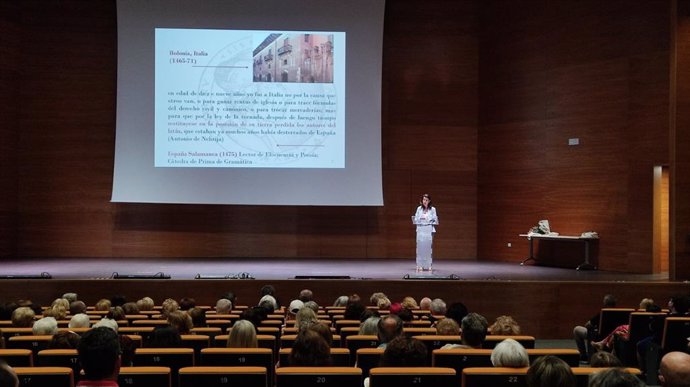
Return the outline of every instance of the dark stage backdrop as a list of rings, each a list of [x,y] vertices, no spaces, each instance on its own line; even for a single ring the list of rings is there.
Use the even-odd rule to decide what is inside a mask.
[[[441,221],[434,249],[436,259],[522,260],[528,245],[515,236],[545,217],[564,235],[593,229],[602,235],[598,256],[600,268],[644,273],[652,270],[652,165],[669,163],[669,110],[670,2],[589,1],[567,2],[535,1],[531,2],[430,0],[420,7],[417,1],[399,0],[387,2],[384,36],[382,137],[384,206],[376,208],[155,205],[110,203],[115,125],[116,26],[114,1],[0,1],[0,113],[0,256],[153,257],[260,257],[397,258],[414,256],[414,230],[408,222],[421,192],[432,193]],[[567,138],[580,137],[581,146],[567,147]],[[688,224],[687,210],[676,222]]]

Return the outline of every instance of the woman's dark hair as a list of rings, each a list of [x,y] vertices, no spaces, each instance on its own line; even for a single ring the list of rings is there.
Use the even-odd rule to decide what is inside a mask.
[[[64,331],[58,333],[53,336],[49,345],[48,349],[75,349],[78,347],[81,337],[77,333],[68,331]]]
[[[427,365],[427,347],[419,340],[403,335],[397,337],[389,342],[381,358],[381,367],[422,367]]]
[[[430,195],[426,193],[420,197],[420,204],[423,208],[423,199],[426,198],[429,200],[428,207],[425,208],[431,208],[432,206],[432,199]]]
[[[462,320],[469,312],[466,306],[461,302],[456,302],[449,305],[445,313],[445,317],[450,318],[460,323]]]
[[[353,303],[348,303],[345,309],[344,314],[344,319],[351,320],[360,320],[363,313],[367,308],[363,304],[359,302],[355,302]]]
[[[549,387],[553,386],[564,387],[576,387],[576,380],[569,365],[559,358],[555,356],[548,355],[537,358],[530,367],[527,372],[526,379],[528,387]]]
[[[193,308],[188,311],[188,312],[191,318],[192,318],[192,322],[194,327],[204,327],[207,325],[206,320],[206,312],[204,309],[198,308]]]
[[[152,332],[149,341],[148,347],[155,348],[178,348],[182,346],[182,340],[180,335],[178,331],[175,327],[171,326],[162,326],[160,327],[156,327]]]
[[[621,367],[623,366],[620,360],[616,356],[609,352],[603,351],[598,351],[591,356],[590,361],[590,367],[596,368],[615,367]]]
[[[331,366],[330,348],[322,336],[314,330],[306,329],[299,332],[293,345],[289,358],[289,366]]]
[[[333,339],[333,335],[330,329],[326,324],[321,323],[317,323],[312,325],[307,329],[310,329],[314,331],[320,335],[325,340],[329,347],[333,346],[332,345]]]

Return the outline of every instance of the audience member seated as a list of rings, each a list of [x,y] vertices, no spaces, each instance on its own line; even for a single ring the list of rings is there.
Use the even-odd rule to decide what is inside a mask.
[[[659,374],[659,381],[662,387],[685,387],[690,386],[690,355],[680,352],[670,352],[663,357],[660,364]]]
[[[111,307],[120,307],[125,304],[127,300],[126,296],[119,294],[115,294],[117,295],[112,296],[110,300],[111,302]]]
[[[153,299],[149,297],[143,297],[143,298],[139,300],[136,302],[137,306],[138,307],[140,312],[145,311],[150,311],[154,309],[155,304]]]
[[[339,297],[334,301],[333,306],[336,307],[344,307],[347,305],[349,298],[348,296],[344,296],[344,295]]]
[[[629,337],[629,324],[625,324],[617,327],[605,337],[600,341],[591,343],[594,348],[598,351],[606,350],[607,351],[611,351],[614,344],[614,340],[615,336],[621,337],[622,339],[627,340]],[[640,303],[639,310],[649,312],[658,308],[654,303],[653,299],[649,298],[644,298]],[[601,332],[605,334],[607,332]]]
[[[361,335],[373,335],[378,336],[378,325],[380,317],[373,316],[368,318],[360,324],[360,328],[358,334]]]
[[[304,303],[304,306],[309,308],[313,310],[314,312],[318,314],[320,308],[318,304],[314,301],[308,301]]]
[[[405,308],[412,310],[419,309],[419,305],[418,305],[416,300],[412,297],[408,296],[404,298],[403,299],[401,303],[402,307]]]
[[[249,320],[237,320],[234,324],[227,340],[227,347],[234,348],[258,348],[258,343],[255,326]]]
[[[450,318],[460,323],[469,312],[467,308],[462,302],[456,302],[451,304],[447,308],[445,316],[446,318]]]
[[[501,367],[520,368],[529,366],[529,357],[525,348],[518,342],[512,339],[506,339],[496,345],[491,354],[491,361],[494,367]]]
[[[219,299],[218,299],[215,306],[215,310],[217,314],[230,314],[233,306],[231,301],[227,299],[223,298]]]
[[[36,315],[41,315],[42,313],[42,309],[40,305],[36,304],[33,303],[32,300],[28,299],[19,299],[21,300],[17,300],[16,305],[17,303],[17,307],[28,307],[32,309]]]
[[[27,328],[32,327],[34,323],[35,313],[31,308],[27,307],[17,307],[12,314],[12,326],[18,328]]]
[[[117,321],[120,320],[124,320],[126,315],[124,309],[120,306],[114,306],[116,307],[111,307],[110,310],[106,316],[106,318]]]
[[[298,299],[295,299],[290,302],[288,309],[288,313],[294,318],[294,317],[299,311],[301,309],[304,307],[304,302]]]
[[[53,317],[44,317],[35,322],[32,328],[33,335],[55,335],[58,331],[58,327],[57,320]]]
[[[527,372],[526,379],[528,387],[576,387],[576,380],[569,365],[563,360],[555,356],[548,355],[537,358]]]
[[[504,335],[508,336],[513,335],[520,335],[520,327],[516,320],[515,321],[512,316],[503,315],[496,318],[495,322],[488,329],[491,335]]]
[[[243,311],[240,315],[240,319],[248,320],[257,328],[261,323],[267,316],[265,309],[261,308],[250,308]]]
[[[273,313],[279,308],[278,305],[277,300],[271,295],[264,295],[259,301],[258,306],[262,307],[262,308],[266,309],[267,313]]]
[[[75,349],[77,348],[81,338],[78,334],[70,331],[62,331],[64,332],[59,332],[54,335],[53,336],[50,343],[48,347],[50,349]]]
[[[298,299],[304,303],[308,302],[313,300],[313,293],[311,290],[307,289],[304,289],[300,291],[300,293]]]
[[[78,300],[77,301],[71,302],[69,308],[70,314],[73,316],[77,314],[84,313],[86,313],[87,309],[87,308],[86,304],[82,301]]]
[[[462,344],[447,344],[442,347],[442,349],[453,349],[458,348],[463,349],[476,348],[478,349],[482,347],[487,334],[488,324],[486,318],[476,313],[470,313],[462,320],[461,324]]]
[[[7,363],[0,359],[0,386],[5,387],[19,387],[19,381],[17,376],[14,370]]]
[[[237,298],[234,292],[232,291],[228,291],[219,298],[224,298],[230,300],[232,304],[233,305],[237,305],[237,301],[236,300]]]
[[[194,327],[206,327],[207,323],[206,322],[207,318],[206,317],[206,311],[203,309],[195,307],[195,308],[190,309],[188,312],[192,320],[192,323]]]
[[[420,301],[419,306],[421,310],[430,310],[430,308],[432,300],[428,297],[423,297]]]
[[[101,299],[94,305],[94,310],[99,311],[109,311],[112,305],[110,300],[106,299]]]
[[[375,292],[370,296],[369,301],[371,306],[375,306],[378,307],[379,300],[381,299],[388,298],[384,293],[380,292]]]
[[[307,328],[312,325],[318,323],[317,314],[313,310],[309,308],[303,307],[298,312],[295,317],[295,322],[294,327],[298,329],[298,330],[302,330]]]
[[[458,323],[454,319],[450,318],[445,318],[437,323],[436,326],[437,335],[441,335],[460,336],[460,327]]]
[[[380,319],[380,314],[378,310],[366,308],[361,314],[359,320],[360,322],[364,322],[366,320],[371,317],[379,317]]]
[[[391,341],[386,348],[381,358],[380,367],[422,367],[426,366],[428,352],[426,346],[419,340],[404,335],[400,335]],[[369,376],[364,381],[364,387],[369,387]]]
[[[289,360],[290,366],[330,366],[332,362],[330,355],[330,348],[322,336],[317,332],[311,329],[304,329],[298,333],[290,353]]]
[[[267,295],[272,297],[274,302],[274,306],[273,310],[276,310],[280,308],[280,302],[279,302],[275,288],[273,285],[265,285],[261,288],[260,293],[260,297],[262,298]],[[260,300],[259,305],[261,302]]]
[[[439,298],[436,298],[431,302],[429,310],[431,311],[432,315],[439,316],[445,316],[447,309],[445,301]]]
[[[6,302],[8,303],[0,304],[0,320],[11,320],[13,312],[19,307],[16,302]]]
[[[180,335],[190,334],[193,327],[193,323],[191,318],[186,311],[178,310],[179,311],[172,312],[168,315],[167,320],[169,324],[177,329]]]
[[[179,304],[174,299],[169,298],[165,300],[164,300],[162,304],[161,305],[162,309],[161,310],[161,314],[165,319],[171,313],[179,310]]]
[[[362,315],[367,308],[363,304],[359,302],[352,302],[352,301],[348,303],[344,312],[344,319],[349,320],[360,320]]]
[[[598,351],[591,356],[590,361],[590,367],[596,368],[619,367],[623,367],[622,363],[616,356],[611,353],[603,351]]]
[[[128,302],[122,305],[123,312],[124,310],[125,315],[136,315],[140,313],[139,309],[136,303],[134,302]]]
[[[378,303],[377,306],[379,310],[389,310],[391,306],[391,301],[386,297],[378,299]]]
[[[66,299],[60,298],[53,301],[50,308],[49,308],[42,312],[44,317],[53,317],[57,320],[62,320],[66,318],[69,308],[69,303]]]
[[[621,368],[610,368],[594,373],[589,378],[589,387],[644,387],[645,385],[636,375],[626,372]]]
[[[79,358],[83,371],[83,375],[76,387],[85,386],[118,387],[117,380],[119,374],[120,364],[120,347],[118,335],[110,329],[102,327],[92,329],[84,333],[78,347]]]
[[[406,308],[402,308],[397,314],[399,318],[405,322],[410,322],[414,320],[414,316],[411,310]]]
[[[378,323],[378,332],[379,344],[378,348],[387,348],[388,343],[395,339],[403,334],[403,322],[398,316],[394,315],[388,315],[381,318]]]
[[[590,341],[594,338],[598,331],[598,326],[600,318],[600,311],[596,311],[598,312],[593,316],[582,326],[576,326],[573,330],[573,334],[580,356],[580,361],[588,361],[592,353],[590,347]],[[608,294],[604,296],[602,308],[612,308],[616,306],[616,298],[612,295]]]
[[[650,325],[651,336],[648,337],[641,340],[636,344],[636,348],[638,361],[638,367],[644,373],[646,370],[647,361],[646,357],[650,347],[653,343],[661,347],[661,341],[663,337],[664,323],[663,319],[653,319]],[[690,296],[683,294],[679,294],[672,296],[668,303],[669,314],[666,316],[671,317],[687,317],[690,306]]]
[[[151,333],[149,341],[148,347],[155,348],[177,348],[182,347],[182,340],[180,335],[178,331],[175,327],[171,326],[162,326],[154,328]]]
[[[179,302],[179,304],[180,310],[184,311],[188,311],[188,310],[193,308],[196,306],[196,302],[194,298],[188,297],[183,297]]]
[[[67,300],[68,304],[70,304],[78,300],[78,296],[77,293],[71,292],[66,292],[68,293],[64,293],[61,298]]]
[[[93,325],[93,328],[100,327],[105,327],[110,329],[117,333],[119,328],[118,324],[116,320],[108,319],[109,318],[104,318],[99,321]]]
[[[308,329],[312,330],[316,332],[325,340],[329,347],[332,347],[333,341],[333,335],[330,329],[330,327],[320,322],[310,326]]]

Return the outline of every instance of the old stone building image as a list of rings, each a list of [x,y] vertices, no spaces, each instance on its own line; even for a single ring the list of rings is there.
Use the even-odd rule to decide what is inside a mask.
[[[302,83],[333,83],[333,34],[283,33],[273,33],[266,37],[256,48],[253,53],[253,82],[279,82]]]

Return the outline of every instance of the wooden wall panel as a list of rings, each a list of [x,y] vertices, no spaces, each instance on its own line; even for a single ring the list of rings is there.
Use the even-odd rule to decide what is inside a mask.
[[[515,242],[517,234],[525,232],[540,219],[550,219],[554,231],[570,235],[592,230],[599,232],[602,238],[598,248],[598,266],[603,269],[638,272],[652,272],[652,174],[654,165],[668,163],[668,122],[669,4],[664,2],[551,2],[543,0],[524,3],[496,1],[482,3],[480,26],[479,153],[478,258],[517,261],[524,258],[527,242],[518,240],[517,249],[507,248],[507,242]],[[579,138],[580,146],[567,146],[569,138]],[[491,235],[491,240],[485,239],[481,235]]]
[[[690,280],[690,1],[684,0],[678,0],[674,23],[675,27],[675,62],[672,68],[674,72],[675,92],[672,109],[674,113],[672,129],[672,156],[673,162],[671,168],[671,195],[670,214],[672,221],[672,241],[670,254],[671,278],[679,280]]]
[[[16,224],[17,171],[16,167],[17,155],[18,117],[15,102],[17,98],[21,36],[17,6],[14,2],[0,2],[0,53],[0,107],[0,247],[0,257],[10,256],[16,254]]]

